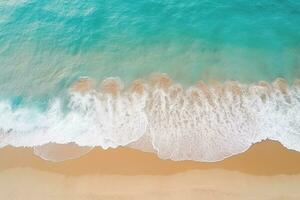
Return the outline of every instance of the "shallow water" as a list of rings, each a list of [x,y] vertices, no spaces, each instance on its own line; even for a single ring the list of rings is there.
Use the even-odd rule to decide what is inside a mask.
[[[161,1],[157,0],[149,1],[76,1],[68,2],[41,0],[7,0],[0,2],[0,145],[31,146],[41,145],[50,142],[64,143],[75,142],[82,145],[99,146],[104,148],[122,146],[137,142],[138,149],[157,152],[162,158],[170,158],[176,160],[189,159],[205,161],[216,161],[244,151],[254,143],[264,139],[278,140],[290,149],[299,150],[300,130],[299,109],[300,111],[299,86],[292,83],[300,77],[300,2],[293,0],[284,2],[274,1],[201,1],[185,2],[177,0]],[[166,75],[155,75],[161,78],[148,78],[154,73],[167,73],[173,80],[173,84]],[[112,79],[100,82],[110,77],[118,77],[123,81]],[[209,85],[198,84],[199,79],[205,81]],[[84,84],[78,86],[78,82],[82,77]],[[169,150],[174,143],[177,151]],[[277,78],[283,78],[280,83],[273,81]],[[227,85],[229,80],[239,81]],[[131,83],[138,78],[143,84],[139,82]],[[269,82],[260,84],[259,80]],[[90,80],[88,86],[84,80]]]

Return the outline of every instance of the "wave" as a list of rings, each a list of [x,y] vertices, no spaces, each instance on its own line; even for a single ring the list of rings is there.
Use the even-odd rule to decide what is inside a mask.
[[[41,148],[40,146],[49,143],[65,144],[74,143],[87,148],[79,152],[80,156],[94,147],[113,148],[124,146],[155,153],[162,159],[203,161],[210,162],[222,160],[228,157],[245,151],[253,144],[268,139],[278,141],[287,148],[300,151],[300,82],[296,80],[293,84],[289,84],[283,79],[278,79],[271,83],[262,81],[257,83],[247,84],[231,81],[222,83],[214,82],[207,84],[201,81],[193,86],[186,88],[179,84],[175,83],[165,74],[158,74],[151,77],[149,81],[136,80],[130,86],[125,88],[121,80],[117,78],[109,78],[104,80],[98,88],[94,81],[88,78],[83,78],[72,85],[69,91],[68,112],[63,112],[61,101],[57,98],[45,112],[27,108],[13,109],[9,102],[0,102],[0,148],[8,145],[17,146],[35,147],[38,155],[44,155],[45,159],[52,148]],[[66,159],[77,157],[73,155],[67,155]]]

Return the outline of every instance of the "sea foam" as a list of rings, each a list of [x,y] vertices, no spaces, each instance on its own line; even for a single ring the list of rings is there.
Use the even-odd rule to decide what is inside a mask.
[[[9,102],[0,102],[0,146],[12,145],[18,147],[23,146],[36,148],[36,154],[50,160],[63,160],[64,158],[47,157],[53,146],[41,146],[50,143],[62,144],[75,143],[80,146],[88,147],[77,154],[67,155],[65,159],[75,158],[88,152],[89,148],[100,147],[104,149],[125,146],[149,152],[157,153],[160,158],[176,160],[190,160],[211,162],[221,160],[225,158],[245,151],[253,144],[267,139],[279,141],[287,148],[300,151],[300,86],[299,81],[289,85],[284,79],[277,79],[273,83],[261,82],[253,84],[244,84],[232,81],[222,83],[214,82],[208,84],[201,82],[187,88],[175,83],[165,74],[160,74],[152,77],[147,83],[140,80],[134,81],[131,86],[125,89],[120,79],[112,78],[104,80],[99,87],[88,78],[81,79],[70,88],[69,95],[68,112],[63,112],[61,100],[56,99],[45,112],[24,107],[24,108],[13,109]]]

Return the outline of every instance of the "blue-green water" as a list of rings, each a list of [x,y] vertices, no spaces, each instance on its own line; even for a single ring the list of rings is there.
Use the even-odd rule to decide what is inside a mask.
[[[98,82],[108,77],[119,77],[127,85],[132,81],[139,78],[146,79],[153,73],[166,73],[176,82],[189,86],[200,80],[208,81],[213,80],[225,81],[230,80],[236,80],[244,84],[250,84],[262,80],[270,82],[277,78],[283,78],[291,83],[300,77],[300,1],[296,0],[281,1],[277,0],[234,0],[230,1],[222,0],[201,0],[197,1],[165,0],[142,0],[138,1],[104,0],[70,1],[50,0],[5,0],[0,2],[0,100],[9,104],[13,116],[18,109],[41,110],[46,111],[56,99],[66,98],[68,88],[81,77],[88,77]],[[0,130],[14,130],[14,127],[7,127],[2,120],[0,124]],[[16,117],[12,121],[19,120],[28,125],[30,120],[25,122]],[[3,110],[0,116],[5,119]],[[19,114],[25,118],[30,116]]]
[[[117,0],[103,1],[88,1],[6,0],[0,3],[0,53],[1,67],[0,86],[2,94],[7,92],[14,95],[43,94],[55,93],[68,86],[76,79],[81,76],[88,76],[99,80],[111,76],[118,76],[127,81],[147,76],[153,72],[166,72],[174,79],[185,84],[191,84],[198,80],[219,79],[223,80],[232,79],[248,83],[253,81],[264,80],[272,80],[278,77],[283,77],[289,80],[300,78],[300,2],[296,0],[284,1],[253,1],[243,0],[227,1],[223,0],[207,1],[192,1],[188,2],[176,0],[162,1],[158,0],[126,1]]]

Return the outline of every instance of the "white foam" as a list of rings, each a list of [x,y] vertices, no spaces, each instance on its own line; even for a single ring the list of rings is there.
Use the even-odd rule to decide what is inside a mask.
[[[120,96],[115,98],[109,95],[93,93],[89,93],[84,95],[73,93],[70,95],[69,112],[65,115],[62,113],[59,101],[55,101],[45,114],[34,110],[24,109],[13,111],[7,102],[0,103],[0,127],[2,131],[2,137],[0,141],[0,146],[10,145],[17,146],[31,146],[42,145],[51,142],[61,144],[72,142],[82,146],[100,146],[105,149],[111,147],[116,147],[120,145],[125,145],[138,139],[146,132],[147,121],[142,100],[134,95],[128,95]]]
[[[0,102],[0,146],[12,145],[17,146],[33,146],[42,145],[50,142],[61,144],[73,142],[81,146],[88,146],[92,147],[99,146],[105,149],[110,147],[127,146],[149,152],[157,153],[161,158],[176,160],[217,161],[245,151],[254,143],[267,139],[276,140],[282,143],[287,148],[300,151],[300,87],[295,85],[289,86],[282,80],[277,80],[273,84],[261,83],[250,85],[245,85],[235,82],[229,82],[222,84],[207,85],[200,83],[185,90],[178,84],[172,85],[166,84],[162,87],[147,85],[140,87],[134,86],[135,90],[121,91],[123,88],[113,87],[113,93],[91,89],[84,93],[71,91],[67,114],[63,114],[59,100],[54,101],[46,112],[25,108],[14,110],[9,106],[9,102]]]

